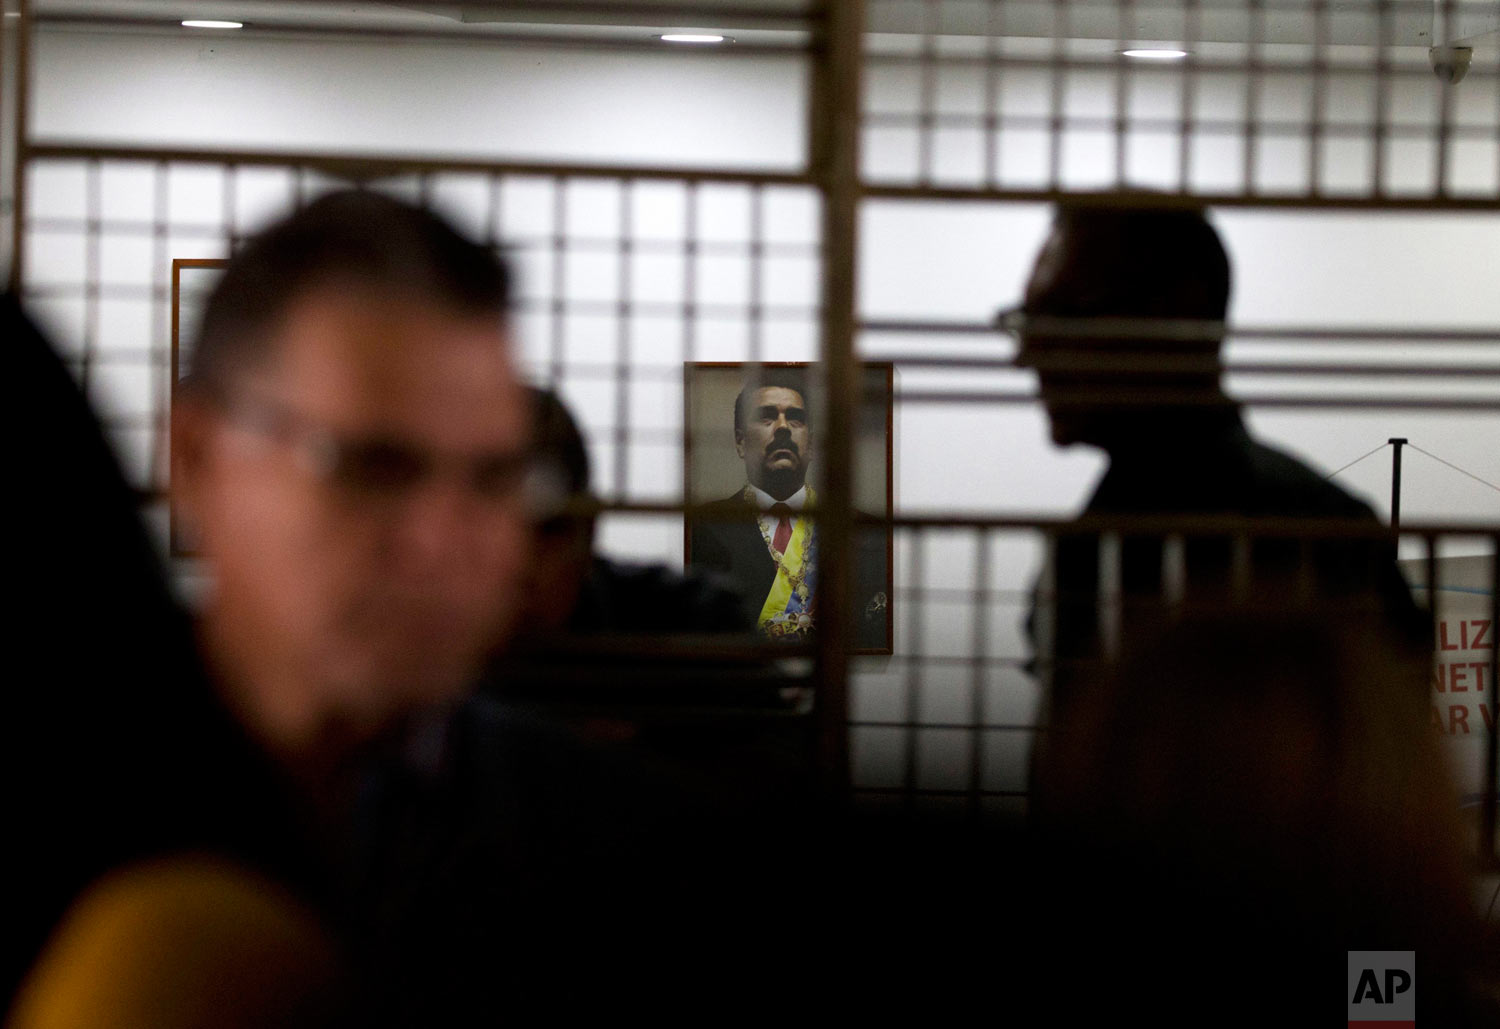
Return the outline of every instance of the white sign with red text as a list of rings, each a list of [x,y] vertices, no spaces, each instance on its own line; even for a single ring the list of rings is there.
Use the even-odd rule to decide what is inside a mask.
[[[1493,621],[1493,587],[1490,556],[1440,558],[1435,592],[1437,609],[1430,717],[1434,730],[1440,734],[1466,805],[1478,804],[1484,787],[1488,737],[1494,733],[1497,707],[1494,668],[1497,627]],[[1427,600],[1425,561],[1400,562],[1410,581],[1425,584],[1414,591],[1420,603]]]

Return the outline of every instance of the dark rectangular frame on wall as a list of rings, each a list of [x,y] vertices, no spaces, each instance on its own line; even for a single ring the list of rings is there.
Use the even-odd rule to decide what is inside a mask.
[[[855,533],[874,524],[883,530],[883,558],[885,567],[884,646],[849,646],[849,652],[858,655],[891,656],[894,650],[894,533],[891,520],[894,515],[894,363],[889,361],[866,361],[858,363],[861,381],[872,374],[880,376],[879,397],[871,397],[875,390],[865,386],[858,391],[860,405],[879,402],[882,406],[884,487],[884,512],[856,512]],[[694,441],[692,406],[695,372],[731,369],[742,372],[754,368],[782,368],[815,369],[817,362],[756,362],[702,361],[684,363],[683,380],[683,495],[685,506],[698,506],[695,502],[693,451]],[[684,565],[691,565],[692,518],[689,514],[683,518]],[[856,430],[851,449],[856,449],[860,418],[856,416],[853,421]]]
[[[171,412],[175,407],[182,375],[181,365],[183,321],[182,316],[182,270],[187,269],[223,269],[228,263],[227,259],[205,258],[172,259],[171,265],[170,304],[170,375],[169,408],[163,421],[164,429],[170,439]],[[167,457],[164,479],[168,508],[170,553],[172,557],[193,557],[196,552],[189,542],[184,540],[180,531],[172,482],[170,444],[161,450]]]

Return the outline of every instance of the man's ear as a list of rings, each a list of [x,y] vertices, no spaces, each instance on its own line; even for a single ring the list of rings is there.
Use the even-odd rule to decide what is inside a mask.
[[[735,433],[735,444],[737,456],[742,459],[744,458],[744,453],[745,439],[743,430],[736,426]]]

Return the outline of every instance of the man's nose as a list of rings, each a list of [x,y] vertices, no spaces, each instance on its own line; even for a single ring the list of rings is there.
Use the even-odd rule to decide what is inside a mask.
[[[479,536],[493,520],[484,517],[485,504],[464,483],[435,477],[412,492],[402,513],[399,532],[403,551],[409,559],[428,566],[445,562],[470,560]]]

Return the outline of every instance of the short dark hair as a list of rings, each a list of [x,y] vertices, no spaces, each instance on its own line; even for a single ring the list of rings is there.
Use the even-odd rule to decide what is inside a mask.
[[[1230,265],[1222,242],[1201,206],[1167,206],[1163,199],[1147,194],[1116,206],[1065,200],[1057,206],[1054,225],[1067,241],[1069,272],[1049,295],[1029,303],[1040,313],[1062,316],[1112,316],[1165,319],[1172,318],[1223,321],[1227,311],[1231,285]]]
[[[743,429],[746,421],[748,405],[753,394],[760,389],[778,387],[796,391],[803,399],[804,409],[809,408],[808,379],[807,369],[800,366],[763,365],[745,380],[734,404],[734,427],[737,433]]]
[[[534,431],[533,443],[538,459],[550,462],[561,472],[570,497],[582,496],[589,491],[591,476],[589,455],[582,433],[567,407],[554,390],[530,386]]]
[[[244,368],[264,359],[275,330],[292,303],[312,289],[333,284],[367,288],[432,301],[465,315],[504,317],[510,303],[510,279],[503,262],[490,250],[465,238],[438,215],[375,192],[351,189],[330,192],[260,232],[234,254],[205,304],[186,386],[213,391],[224,390]]]

